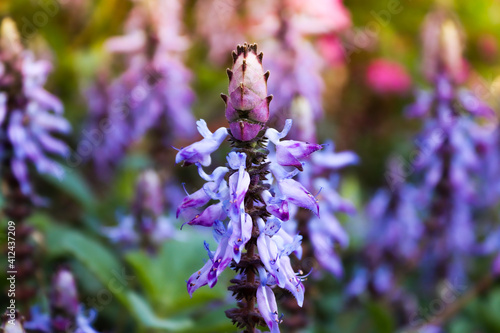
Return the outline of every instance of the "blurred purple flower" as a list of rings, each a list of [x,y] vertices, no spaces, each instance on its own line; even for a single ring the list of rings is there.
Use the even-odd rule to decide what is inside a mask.
[[[87,316],[83,307],[79,302],[77,287],[73,274],[67,268],[60,268],[53,277],[49,302],[50,304],[50,315],[44,313],[37,307],[31,308],[31,320],[25,323],[25,328],[31,330],[38,332],[54,333],[71,331],[77,333],[98,333],[92,328],[90,324],[95,318],[95,312],[91,311]]]
[[[146,3],[138,2],[132,10],[126,24],[126,35],[112,38],[105,43],[110,52],[122,54],[126,61],[127,70],[107,88],[98,87],[90,91],[89,99],[99,101],[89,103],[89,124],[87,132],[97,132],[102,138],[93,152],[93,158],[101,177],[106,178],[113,167],[117,165],[129,147],[135,142],[140,140],[151,130],[161,134],[159,139],[164,146],[168,146],[174,139],[189,138],[194,134],[193,125],[194,119],[191,113],[191,105],[194,99],[194,95],[190,87],[191,73],[182,62],[182,56],[189,44],[187,39],[182,34],[182,0],[174,0],[156,1]]]
[[[4,19],[1,26],[0,45],[0,125],[3,133],[0,148],[0,156],[11,169],[25,195],[33,196],[32,185],[30,179],[29,165],[33,165],[39,174],[47,174],[61,180],[64,174],[63,167],[50,156],[66,157],[70,151],[66,143],[55,137],[60,134],[68,134],[72,128],[69,123],[63,116],[63,107],[61,101],[42,88],[51,69],[51,64],[43,60],[35,60],[34,55],[28,51],[23,50],[19,40],[19,36],[14,23],[9,19]]]
[[[161,244],[167,239],[175,237],[175,232],[173,222],[170,216],[163,215],[166,205],[165,205],[161,180],[158,174],[152,170],[147,170],[141,173],[137,181],[135,195],[130,215],[118,216],[119,223],[117,226],[109,227],[103,227],[102,231],[112,242],[117,243],[126,248],[141,246],[147,250],[154,253]]]

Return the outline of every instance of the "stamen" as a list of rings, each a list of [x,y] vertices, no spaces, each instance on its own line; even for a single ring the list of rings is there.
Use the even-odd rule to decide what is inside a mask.
[[[187,196],[189,197],[190,195],[187,190],[185,186],[186,183],[184,182],[183,181],[182,186]]]

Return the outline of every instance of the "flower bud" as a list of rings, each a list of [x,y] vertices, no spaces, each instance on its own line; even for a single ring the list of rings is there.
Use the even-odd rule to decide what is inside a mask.
[[[78,294],[76,285],[75,280],[72,273],[68,269],[64,268],[60,268],[54,276],[52,281],[51,304],[53,311],[60,311],[74,318],[77,316],[79,307]]]
[[[462,55],[464,47],[464,37],[463,32],[457,20],[449,13],[442,11],[436,11],[428,15],[424,23],[422,32],[423,48],[423,69],[428,79],[433,81],[438,74],[446,73],[450,78],[456,82],[461,82],[464,78],[464,74],[466,71]]]
[[[158,216],[162,214],[164,207],[162,188],[162,183],[158,174],[152,170],[146,170],[140,174],[139,178],[136,185],[136,192],[134,206],[135,213],[139,214],[142,212],[147,212],[153,214],[154,216]]]
[[[227,70],[229,81],[229,96],[221,95],[226,105],[226,117],[230,125],[230,129],[234,138],[241,141],[249,141],[255,138],[269,118],[269,104],[273,96],[267,96],[267,80],[269,76],[269,72],[264,73],[262,64],[263,53],[257,54],[257,44],[248,45],[246,43],[242,46],[238,45],[236,52],[233,52],[233,66],[231,70]]]
[[[5,58],[0,60],[7,60],[12,58],[16,56],[21,53],[23,49],[20,38],[19,32],[14,21],[8,17],[1,20],[0,31],[0,44],[1,58]]]

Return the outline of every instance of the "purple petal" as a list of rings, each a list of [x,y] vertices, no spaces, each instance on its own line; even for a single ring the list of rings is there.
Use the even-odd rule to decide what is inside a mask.
[[[211,227],[215,222],[217,220],[221,219],[223,212],[223,203],[218,203],[209,206],[200,214],[196,215],[192,220],[187,223],[190,225],[199,225],[207,227]]]
[[[211,289],[217,282],[217,278],[222,272],[230,263],[233,258],[233,251],[232,247],[228,245],[229,238],[224,238],[220,243],[214,255],[214,260],[213,265],[208,274],[208,283]]]
[[[233,257],[236,262],[239,263],[241,256],[242,251],[246,243],[250,240],[252,231],[253,224],[251,216],[247,214],[242,214],[240,219],[241,221],[232,222],[233,230],[232,234],[229,241],[229,245],[233,248]]]
[[[257,303],[259,311],[262,316],[270,329],[271,333],[279,333],[279,322],[277,309],[277,305],[276,301],[275,296],[271,288],[267,286],[259,286],[257,290]]]
[[[281,267],[284,271],[285,277],[286,277],[285,288],[291,292],[297,300],[297,304],[302,307],[304,299],[304,295],[305,289],[300,279],[296,275],[291,266],[289,257],[285,256],[280,259]]]
[[[319,207],[316,198],[308,191],[298,182],[292,179],[284,179],[280,181],[279,180],[278,185],[281,192],[286,198],[289,202],[301,207],[308,209],[314,212],[319,217]]]
[[[434,94],[429,91],[424,91],[422,90],[417,92],[416,99],[415,103],[411,105],[405,109],[405,115],[410,118],[416,118],[421,117],[427,114],[431,108],[434,98]]]
[[[273,197],[269,191],[265,191],[261,194],[263,199],[266,204],[267,211],[279,219],[283,221],[289,221],[289,211],[287,202],[288,201]]]
[[[458,92],[457,97],[459,101],[465,109],[474,115],[478,116],[483,117],[491,118],[495,116],[495,112],[485,103],[478,98],[470,91],[463,89]]]
[[[208,274],[210,270],[211,270],[213,265],[212,261],[208,260],[206,263],[200,270],[191,275],[191,276],[187,281],[187,287],[190,297],[192,297],[192,294],[199,288],[203,286],[208,284]]]
[[[267,221],[264,229],[264,233],[268,236],[271,237],[275,235],[280,229],[283,222],[277,218],[275,217],[269,217]]]
[[[200,141],[194,143],[187,147],[180,150],[176,156],[176,164],[184,161],[186,165],[190,164],[199,163],[204,166],[209,166],[211,163],[211,159],[210,154],[217,150],[228,134],[227,128],[219,128],[216,132],[212,133],[209,130],[204,120],[199,120],[197,123],[199,132],[205,138]]]
[[[269,273],[276,279],[277,283],[280,287],[284,287],[286,278],[283,274],[282,270],[280,270],[278,258],[279,253],[278,248],[275,242],[269,237],[262,232],[259,236],[257,240],[257,245],[260,257],[262,262],[266,268]]]
[[[179,206],[176,213],[176,217],[178,218],[180,213],[186,209],[188,208],[201,207],[208,203],[210,201],[210,197],[206,194],[206,192],[204,188],[201,189],[185,197],[182,202]],[[204,185],[206,185],[210,187],[210,188],[215,187],[215,183],[208,183]]]

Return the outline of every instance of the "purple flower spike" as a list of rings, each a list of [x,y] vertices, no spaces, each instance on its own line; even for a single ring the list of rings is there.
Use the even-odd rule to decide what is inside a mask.
[[[282,133],[272,129],[262,131],[269,114],[266,82],[268,74],[264,74],[261,66],[262,54],[257,55],[256,46],[244,44],[233,55],[234,64],[233,70],[228,72],[229,80],[229,96],[222,95],[226,105],[226,116],[230,124],[230,133],[224,128],[224,138],[228,134],[233,150],[227,155],[227,167],[218,167],[210,175],[206,174],[201,165],[208,165],[210,161],[209,154],[217,149],[223,138],[212,139],[213,134],[206,129],[202,134],[205,139],[180,151],[177,162],[198,163],[198,174],[207,182],[203,187],[204,193],[198,191],[184,199],[177,211],[186,217],[213,200],[218,202],[211,205],[201,214],[196,216],[187,223],[213,227],[213,236],[219,244],[215,253],[209,252],[210,259],[201,270],[192,275],[186,283],[190,295],[199,287],[205,285],[214,286],[223,270],[231,264],[231,268],[240,272],[231,282],[235,285],[230,287],[237,299],[247,299],[247,307],[227,310],[226,315],[240,327],[248,331],[257,331],[255,315],[259,316],[254,306],[256,300],[260,313],[259,321],[267,323],[272,332],[278,332],[280,320],[277,315],[276,301],[271,287],[287,288],[296,298],[301,307],[304,299],[304,288],[301,277],[295,274],[290,263],[289,255],[293,253],[298,257],[302,256],[301,237],[284,227],[284,221],[290,220],[289,202],[319,213],[319,208],[315,198],[298,182],[292,179],[302,170],[301,160],[307,157],[322,146],[295,141],[279,141],[290,131],[291,121],[287,121]],[[253,281],[246,274],[251,271],[258,272]],[[268,149],[269,142],[274,143],[278,152],[274,155],[274,148]],[[294,170],[288,173],[283,166],[295,166]],[[216,145],[205,141],[209,140],[216,141]],[[255,291],[257,284],[262,285]],[[247,318],[247,314],[251,314],[252,318]]]
[[[497,255],[493,262],[492,269],[494,275],[496,276],[500,276],[500,254],[498,255]]]
[[[226,117],[230,125],[231,133],[237,140],[244,141],[249,141],[255,138],[269,118],[269,104],[272,100],[272,96],[267,96],[267,79],[270,72],[264,73],[262,66],[262,53],[257,54],[256,46],[243,46],[238,46],[237,51],[233,53],[233,65],[232,70],[227,70],[229,81],[229,96],[221,95],[226,105]]]
[[[118,215],[118,226],[106,227],[102,228],[103,233],[113,242],[118,243],[125,249],[141,246],[151,253],[155,253],[159,246],[167,239],[175,237],[175,230],[171,218],[168,216],[164,215],[165,205],[163,193],[163,184],[158,174],[152,170],[145,170],[140,174],[136,183],[135,194],[131,211],[128,215]],[[193,218],[199,211],[195,205],[200,199],[197,192],[195,198],[191,201],[187,197],[180,206],[178,213],[182,213],[187,210],[191,213],[189,217]],[[192,223],[206,223],[202,218]]]
[[[176,156],[176,163],[184,162],[185,165],[199,163],[204,166],[209,166],[211,163],[211,159],[210,154],[217,150],[226,137],[228,133],[226,128],[219,128],[216,132],[212,133],[208,128],[206,122],[200,119],[197,123],[199,133],[205,138],[202,140],[180,150]]]
[[[20,43],[19,35],[14,23],[10,18],[2,19],[0,30],[0,124],[2,128],[2,138],[0,144],[0,149],[2,165],[9,165],[12,173],[19,183],[20,188],[24,195],[37,199],[32,190],[29,165],[33,165],[39,174],[47,174],[61,180],[64,175],[64,170],[60,164],[53,160],[53,156],[67,157],[70,151],[66,143],[55,137],[60,134],[68,134],[72,128],[69,123],[63,116],[63,107],[61,102],[43,88],[52,66],[47,61],[35,59],[29,51],[25,51]]]
[[[280,321],[278,316],[276,299],[274,294],[271,288],[267,286],[262,285],[257,288],[257,303],[259,311],[262,316],[270,329],[270,333],[280,333],[279,326]]]

